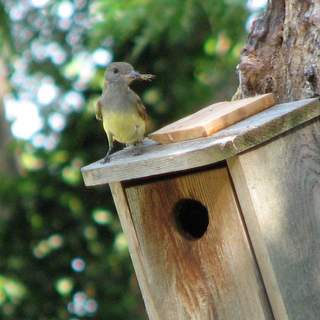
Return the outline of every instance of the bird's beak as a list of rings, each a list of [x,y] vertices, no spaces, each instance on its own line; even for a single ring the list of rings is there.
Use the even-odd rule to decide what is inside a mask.
[[[136,80],[141,80],[150,81],[156,76],[149,74],[142,74],[137,71],[133,70],[134,71],[131,71],[128,75],[129,80],[131,81]]]
[[[134,80],[141,79],[141,74],[137,71],[134,70],[132,71],[128,74],[128,78],[131,80]]]

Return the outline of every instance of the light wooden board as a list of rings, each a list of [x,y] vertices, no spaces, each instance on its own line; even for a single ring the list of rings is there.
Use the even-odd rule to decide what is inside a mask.
[[[153,142],[146,143],[142,150],[142,155],[134,156],[129,148],[113,154],[109,163],[101,164],[100,160],[81,169],[84,181],[87,186],[99,185],[115,181],[120,181],[133,179],[173,172],[199,167],[214,163],[228,158],[271,139],[309,120],[320,116],[320,106],[318,98],[313,98],[279,105],[275,106],[227,128],[209,137],[165,145],[158,145]]]
[[[154,304],[149,286],[146,272],[144,266],[144,260],[141,247],[138,238],[132,219],[126,196],[122,187],[121,183],[116,182],[110,184],[110,187],[112,194],[116,207],[121,225],[127,239],[130,254],[139,285],[149,317],[154,320],[164,320]]]
[[[133,225],[128,228],[135,233],[137,247],[131,252],[131,256],[138,255],[141,262],[138,267],[138,275],[144,274],[143,278],[138,276],[139,281],[148,281],[142,286],[148,288],[148,293],[143,292],[144,298],[147,303],[152,302],[152,306],[158,312],[155,316],[149,312],[150,320],[157,319],[159,314],[162,320],[211,320],[215,319],[228,320],[253,320],[274,319],[271,313],[270,308],[256,263],[250,247],[230,181],[227,169],[223,167],[194,174],[190,174],[179,177],[163,179],[159,181],[130,186],[126,190]],[[206,206],[209,212],[209,226],[203,237],[197,240],[188,240],[178,231],[173,214],[173,209],[178,200],[189,198],[197,200]]]
[[[235,123],[274,105],[275,103],[272,93],[262,95],[234,101],[226,101],[213,104],[195,113],[166,126],[150,134],[149,137],[154,140],[162,144],[164,144],[210,136],[214,133]]]
[[[245,220],[253,245],[268,294],[276,319],[283,320],[318,320],[320,307],[320,120],[316,119],[290,132],[278,139],[228,160],[229,167]]]

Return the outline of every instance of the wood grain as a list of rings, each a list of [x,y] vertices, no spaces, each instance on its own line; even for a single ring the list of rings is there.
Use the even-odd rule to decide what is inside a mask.
[[[124,190],[121,183],[110,183],[110,187],[112,194],[116,207],[121,225],[128,242],[128,246],[131,258],[137,278],[141,292],[143,297],[146,308],[148,314],[150,319],[159,320],[163,319],[161,315],[156,308],[153,301],[147,278],[147,275],[144,266],[144,260],[141,248],[136,231],[134,226]]]
[[[209,137],[165,145],[159,145],[149,141],[142,149],[143,154],[136,156],[132,154],[132,150],[128,149],[123,150],[112,155],[110,163],[102,164],[100,160],[81,169],[86,186],[90,186],[103,184],[115,181],[122,181],[184,170],[203,166],[217,162],[228,158],[271,139],[286,131],[291,129],[316,117],[320,117],[320,108],[319,99],[313,98],[279,105],[275,106],[227,128]]]
[[[213,104],[195,113],[166,126],[150,134],[149,137],[154,140],[162,144],[164,144],[210,136],[214,133],[246,118],[274,105],[275,104],[273,94],[269,93],[235,101],[226,101]]]
[[[255,251],[269,297],[276,319],[305,320],[318,320],[320,307],[320,169],[320,122],[318,118],[306,124],[265,145],[237,156],[228,161],[230,170],[239,199],[245,220]]]
[[[152,301],[155,309],[162,320],[212,320],[216,319],[225,320],[254,320],[273,319],[270,308],[255,260],[250,247],[233,192],[227,169],[224,167],[194,174],[189,174],[179,177],[162,179],[157,182],[151,182],[125,188],[134,226],[129,229],[134,230],[139,246],[139,256],[142,261],[142,267],[150,294],[145,300]],[[185,198],[196,199],[206,206],[209,212],[209,226],[203,237],[197,240],[189,240],[179,232],[174,219],[173,208],[178,201]],[[150,319],[158,319],[149,314]],[[134,252],[132,256],[138,253]]]

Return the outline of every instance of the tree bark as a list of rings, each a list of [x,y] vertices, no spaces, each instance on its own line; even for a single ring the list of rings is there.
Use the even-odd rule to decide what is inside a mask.
[[[236,94],[236,98],[241,98],[269,92],[273,92],[277,102],[291,101],[320,95],[320,0],[269,0],[266,12],[253,23],[246,45],[242,52],[239,67],[240,86]]]
[[[9,145],[12,141],[12,137],[8,123],[5,118],[4,101],[3,100],[8,88],[7,83],[7,74],[5,66],[3,62],[0,57],[0,178],[5,175],[6,177],[10,176],[14,176],[17,172],[17,168],[13,153],[9,149]],[[5,204],[0,202],[0,219],[6,218],[9,216],[10,212],[9,208]]]
[[[6,69],[2,60],[0,58],[0,173],[16,173],[16,167],[13,154],[9,150],[9,145],[12,140],[12,138],[9,125],[5,117],[4,103],[3,99],[8,89],[6,76],[7,74]]]

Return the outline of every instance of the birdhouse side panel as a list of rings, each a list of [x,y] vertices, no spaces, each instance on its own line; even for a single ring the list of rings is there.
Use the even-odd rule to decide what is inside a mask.
[[[294,129],[269,143],[235,157],[228,162],[231,173],[249,232],[274,313],[277,319],[283,319],[298,320],[302,319],[315,320],[319,319],[320,301],[320,205],[320,122],[319,118]]]

